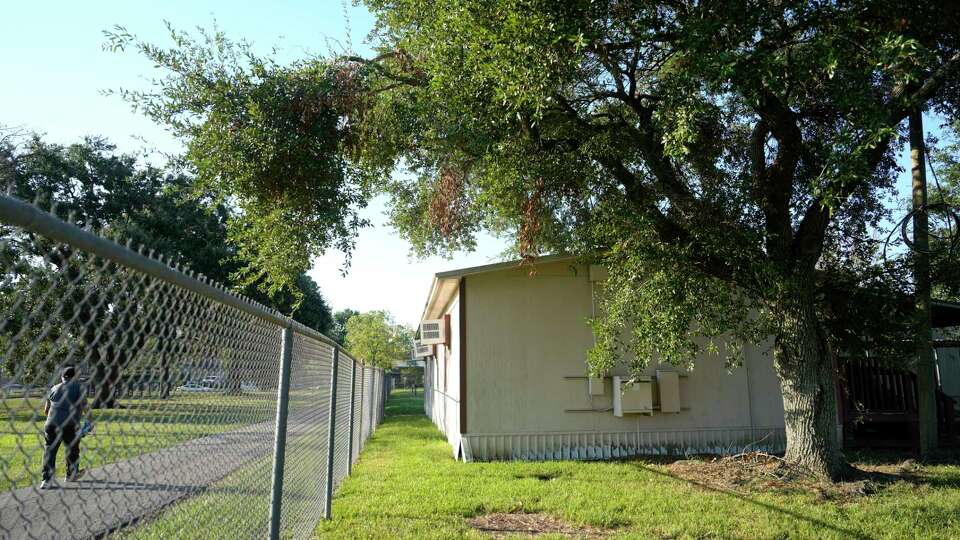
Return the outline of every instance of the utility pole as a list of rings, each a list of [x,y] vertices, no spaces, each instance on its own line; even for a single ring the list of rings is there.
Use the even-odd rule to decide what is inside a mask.
[[[931,310],[931,293],[929,251],[926,174],[922,119],[921,109],[917,106],[909,116],[909,139],[911,156],[912,176],[913,226],[913,253],[916,315],[918,319],[916,336],[919,438],[921,457],[928,457],[937,447],[938,440],[936,396],[937,388],[933,353],[931,345],[932,333]]]

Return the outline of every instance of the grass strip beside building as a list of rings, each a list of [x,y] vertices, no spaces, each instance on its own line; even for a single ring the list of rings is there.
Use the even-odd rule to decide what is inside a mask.
[[[537,514],[564,522],[592,537],[599,531],[604,538],[688,538],[711,537],[734,538],[960,538],[960,464],[925,465],[908,478],[880,484],[872,494],[839,497],[774,481],[763,486],[717,487],[714,483],[676,476],[676,464],[643,460],[612,462],[527,462],[459,463],[451,458],[446,440],[422,413],[422,401],[405,393],[395,393],[386,404],[388,417],[364,449],[363,455],[334,498],[334,520],[320,523],[316,535],[321,538],[491,538],[489,532],[474,527],[481,517],[493,514]]]

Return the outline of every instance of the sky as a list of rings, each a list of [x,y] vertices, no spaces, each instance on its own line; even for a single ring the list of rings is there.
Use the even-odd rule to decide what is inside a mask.
[[[132,52],[114,53],[102,51],[103,31],[119,24],[136,35],[159,45],[168,43],[164,20],[181,30],[216,25],[233,39],[245,38],[262,54],[277,46],[280,62],[345,49],[365,53],[365,38],[374,24],[373,16],[362,7],[353,7],[351,0],[233,1],[140,0],[83,2],[34,0],[5,2],[0,13],[0,124],[43,133],[50,142],[71,143],[87,135],[105,135],[124,152],[144,152],[154,161],[160,153],[175,153],[181,145],[157,125],[135,112],[117,96],[103,95],[104,90],[123,88],[145,89],[156,72],[152,64]],[[476,252],[460,254],[449,260],[435,258],[416,260],[408,257],[408,245],[384,223],[384,200],[378,197],[361,213],[375,224],[360,233],[349,272],[343,276],[344,254],[332,250],[315,261],[311,273],[333,310],[348,308],[364,311],[385,308],[401,323],[417,325],[434,272],[500,261],[508,242],[488,236],[480,236]],[[909,157],[904,151],[899,160],[905,171],[898,183],[900,200],[909,197]],[[927,132],[938,133],[936,118],[927,118]]]
[[[146,89],[157,74],[151,63],[132,52],[116,53],[102,51],[103,31],[119,25],[138,36],[157,44],[169,44],[164,20],[181,30],[216,25],[232,39],[244,38],[264,55],[277,46],[279,61],[289,61],[309,55],[349,49],[366,52],[365,37],[373,27],[374,17],[362,7],[353,7],[351,0],[275,1],[103,1],[91,2],[34,0],[3,3],[0,16],[0,124],[43,133],[51,142],[70,143],[89,135],[104,135],[125,152],[146,152],[151,160],[159,159],[159,153],[176,153],[181,147],[172,136],[132,109],[117,96],[103,95],[104,90],[123,88]],[[476,252],[459,254],[451,260],[436,258],[418,260],[408,257],[409,245],[388,227],[383,216],[385,200],[377,198],[361,213],[375,224],[360,233],[347,276],[343,276],[344,254],[332,250],[314,262],[310,275],[316,280],[332,309],[389,310],[401,324],[417,325],[435,272],[498,261],[508,243],[489,236],[480,237]]]

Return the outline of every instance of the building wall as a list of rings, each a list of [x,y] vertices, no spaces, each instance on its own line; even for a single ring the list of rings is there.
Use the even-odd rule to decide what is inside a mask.
[[[942,389],[945,394],[951,397],[956,401],[960,402],[960,349],[956,348],[941,348],[937,350],[937,361]]]
[[[937,363],[943,392],[949,396],[960,402],[960,349],[956,348],[941,348],[937,350]]]
[[[935,349],[938,374],[942,392],[960,402],[960,348],[953,347],[949,348],[939,348]],[[960,329],[952,327],[941,329],[934,329],[934,339],[951,339],[956,337],[960,333]]]
[[[628,415],[620,419],[605,409],[612,407],[611,383],[608,378],[604,396],[590,398],[586,378],[585,353],[594,341],[586,320],[593,312],[593,294],[587,266],[562,262],[538,265],[532,277],[527,269],[513,269],[466,276],[467,404],[467,430],[462,442],[465,459],[558,458],[599,458],[639,454],[737,451],[755,440],[771,451],[783,447],[783,414],[778,382],[769,357],[760,346],[745,349],[745,366],[728,373],[719,357],[698,358],[696,369],[680,378],[681,412],[676,414]],[[677,369],[653,364],[647,371],[652,376],[657,369]],[[626,375],[625,367],[611,374]]]
[[[435,345],[436,355],[426,360],[427,370],[425,381],[425,412],[444,434],[450,444],[455,458],[460,452],[460,407],[459,390],[460,380],[459,357],[460,346],[459,325],[459,299],[455,296],[443,312],[450,317],[451,346]]]

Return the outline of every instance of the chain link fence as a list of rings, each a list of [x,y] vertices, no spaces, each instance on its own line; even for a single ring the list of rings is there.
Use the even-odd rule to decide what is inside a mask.
[[[365,442],[381,420],[387,388],[382,371],[357,362],[329,338],[189,272],[170,266],[163,260],[79,228],[12,197],[0,195],[0,374],[0,406],[6,421],[0,427],[0,480],[7,484],[0,498],[0,535],[4,538],[309,538],[320,519],[330,516],[332,492],[349,473]]]

